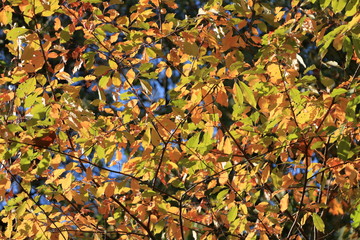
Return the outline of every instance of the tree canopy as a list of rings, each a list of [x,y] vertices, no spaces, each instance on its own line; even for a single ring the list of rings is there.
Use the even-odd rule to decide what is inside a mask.
[[[70,0],[6,0],[0,4],[1,65],[0,90],[0,237],[6,239],[214,239],[358,239],[360,222],[360,145],[360,99],[359,90],[360,23],[359,0],[299,0],[267,1],[263,0],[205,1],[145,0],[134,1]]]

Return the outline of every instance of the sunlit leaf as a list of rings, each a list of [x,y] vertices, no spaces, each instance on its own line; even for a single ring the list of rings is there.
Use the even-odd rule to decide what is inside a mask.
[[[325,231],[325,225],[321,217],[315,213],[313,213],[312,216],[314,224],[314,225],[318,231],[323,232]]]

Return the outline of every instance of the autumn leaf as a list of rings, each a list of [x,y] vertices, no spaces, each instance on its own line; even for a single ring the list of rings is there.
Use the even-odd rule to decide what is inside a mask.
[[[359,84],[357,70],[360,53],[358,0],[270,1],[198,1],[194,4],[180,0],[92,1],[50,1],[3,1],[0,11],[0,22],[5,41],[1,41],[0,64],[0,197],[2,201],[0,238],[13,239],[184,239],[225,239],[237,236],[246,239],[302,239],[337,238],[356,239],[360,220],[358,196],[359,188]]]
[[[282,198],[280,202],[280,211],[283,212],[287,210],[289,205],[289,194],[285,194]]]

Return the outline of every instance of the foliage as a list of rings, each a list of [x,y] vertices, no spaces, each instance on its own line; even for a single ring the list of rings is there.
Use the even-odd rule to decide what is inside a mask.
[[[6,35],[0,82],[1,86],[0,151],[1,165],[0,185],[2,238],[17,239],[284,239],[358,238],[360,221],[359,159],[359,87],[360,25],[359,0],[311,0],[273,1],[237,0],[230,3],[219,0],[209,1],[201,8],[193,1],[177,3],[173,0],[105,1],[9,0],[3,2],[0,14],[1,29]]]

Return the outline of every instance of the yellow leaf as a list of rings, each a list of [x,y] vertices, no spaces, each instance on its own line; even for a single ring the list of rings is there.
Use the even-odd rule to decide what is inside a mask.
[[[284,14],[285,14],[285,11],[281,11],[277,13],[275,17],[275,21],[277,22],[281,20],[282,19]]]
[[[243,215],[247,215],[248,213],[247,206],[244,204],[240,204],[240,208],[242,212]]]
[[[116,220],[112,217],[110,217],[107,219],[107,223],[110,225],[115,225],[116,224]]]
[[[231,142],[229,138],[226,138],[224,143],[224,147],[223,150],[225,154],[231,154],[232,152],[232,146]]]
[[[61,158],[60,154],[56,154],[51,160],[50,162],[52,167],[56,167],[55,168],[61,163]]]
[[[172,70],[170,67],[166,69],[166,75],[169,79],[172,75]]]
[[[300,224],[303,226],[305,224],[309,216],[311,216],[311,212],[307,212],[306,215],[305,213],[300,222]]]
[[[282,72],[281,74],[280,69],[278,65],[279,64],[269,64],[267,68],[267,71],[270,76],[270,82],[276,85],[280,84],[281,80],[282,80]]]
[[[9,239],[11,239],[12,234],[13,230],[13,224],[12,217],[11,219],[9,215],[8,218],[8,219],[5,218],[6,221],[7,219],[7,227],[4,233],[5,237]]]
[[[245,239],[246,240],[250,240],[254,239],[254,236],[256,239],[255,232],[250,232]]]
[[[228,180],[228,173],[226,171],[222,172],[219,176],[219,183],[222,185],[226,184],[226,183]]]
[[[97,187],[95,195],[95,197],[99,197],[103,195],[105,191],[105,187],[106,187],[104,184],[103,186]]]
[[[170,23],[163,23],[162,26],[162,30],[164,35],[171,33],[173,26],[173,22],[168,22]]]
[[[59,235],[59,239],[61,240],[65,240],[69,239],[68,232],[66,231],[62,231],[62,234]],[[58,227],[58,224],[57,225]]]
[[[192,69],[192,64],[184,64],[183,67],[183,73],[186,75],[184,76],[189,76],[190,73]]]
[[[135,79],[136,74],[135,73],[133,70],[134,69],[130,69],[126,74],[126,77],[129,83],[132,84]]]
[[[283,212],[287,210],[289,202],[289,194],[285,194],[287,195],[284,195],[280,202],[280,211]]]
[[[58,169],[54,170],[52,175],[50,178],[49,176],[45,183],[47,184],[51,183],[57,179],[58,179],[59,176],[64,172],[65,172],[65,169]],[[55,155],[54,159],[57,158]]]
[[[96,79],[96,76],[92,75],[87,75],[86,77],[85,75],[85,80],[90,81],[92,81]]]
[[[217,181],[215,180],[211,180],[208,185],[207,189],[209,189],[213,188],[217,185]]]
[[[116,70],[117,70],[118,66],[117,63],[111,60],[109,60],[109,65],[111,69]]]
[[[291,5],[293,8],[298,5],[299,1],[300,0],[292,0]]]
[[[66,177],[60,180],[61,186],[62,184],[62,189],[65,190],[69,189],[71,185],[72,178],[72,174],[71,173],[67,173]]]

